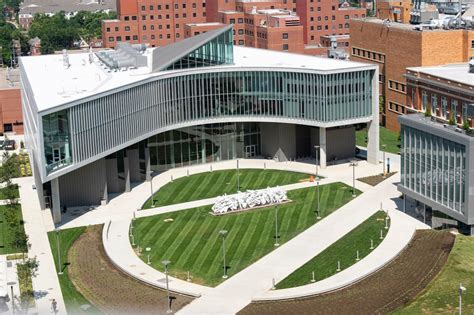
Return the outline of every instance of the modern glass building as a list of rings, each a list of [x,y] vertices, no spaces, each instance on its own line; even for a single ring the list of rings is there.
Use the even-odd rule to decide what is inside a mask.
[[[401,182],[398,189],[407,196],[414,199],[433,212],[439,211],[459,221],[461,229],[472,234],[474,230],[474,195],[472,191],[474,187],[474,138],[463,133],[455,127],[444,125],[422,115],[416,114],[400,117],[399,121],[401,125]]]
[[[266,157],[281,161],[315,155],[314,146],[319,145],[321,166],[325,167],[327,160],[335,161],[353,157],[355,149],[354,130],[354,124],[367,123],[369,128],[368,161],[377,163],[378,138],[377,67],[365,64],[232,46],[232,26],[227,26],[164,47],[148,49],[141,45],[120,44],[115,51],[57,56],[26,57],[20,60],[27,147],[34,165],[34,171],[40,199],[45,207],[52,207],[56,222],[60,220],[59,207],[108,202],[108,194],[129,191],[131,182],[149,180],[151,172],[161,172],[172,168],[241,158]],[[47,83],[40,73],[45,68],[52,77]]]

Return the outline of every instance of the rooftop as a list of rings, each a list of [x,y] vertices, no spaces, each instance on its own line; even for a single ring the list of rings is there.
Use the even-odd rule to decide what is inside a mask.
[[[100,64],[98,59],[95,55],[91,64],[88,53],[68,54],[70,67],[65,68],[62,55],[46,55],[20,58],[21,62],[34,95],[38,111],[47,111],[59,106],[69,104],[97,94],[121,88],[140,81],[169,74],[175,72],[200,72],[207,68],[204,68],[152,72],[153,67],[150,63],[146,66],[128,70],[115,72]],[[279,69],[310,70],[321,72],[374,69],[374,65],[350,61],[345,61],[267,50],[253,48],[234,46],[234,65],[211,66],[212,69],[238,69],[242,68],[263,69]],[[149,48],[144,53],[148,60],[152,60],[153,51],[157,48]],[[45,80],[45,73],[48,73],[48,80]]]
[[[461,64],[452,64],[439,66],[419,67],[411,67],[406,69],[409,71],[417,72],[432,76],[451,81],[461,83],[467,85],[474,86],[474,73],[469,72],[469,63],[463,63]]]
[[[24,0],[21,5],[19,14],[31,14],[33,15],[37,13],[57,13],[61,11],[69,12],[86,11],[109,10],[116,10],[116,0],[102,0],[102,4],[98,4],[99,0],[47,0],[49,1],[41,0]]]
[[[399,120],[401,123],[408,124],[412,123],[420,129],[426,132],[430,132],[430,130],[435,130],[442,131],[444,135],[450,135],[450,140],[460,139],[464,138],[474,142],[474,136],[471,129],[467,132],[463,129],[456,126],[452,126],[444,122],[438,120],[434,117],[427,117],[423,114],[419,113],[415,113],[413,114],[403,115],[399,116]],[[420,123],[423,126],[419,126]]]
[[[0,68],[0,89],[17,88],[19,88],[19,80],[20,82],[19,75],[19,70],[18,68],[14,69],[8,68]]]

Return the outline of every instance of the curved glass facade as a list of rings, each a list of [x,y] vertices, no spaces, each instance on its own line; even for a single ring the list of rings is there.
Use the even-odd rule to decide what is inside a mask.
[[[212,68],[196,74],[177,73],[170,77],[166,76],[157,77],[148,82],[74,106],[67,110],[72,148],[72,163],[81,162],[125,144],[129,145],[151,135],[186,125],[197,125],[213,122],[220,123],[229,118],[241,121],[275,121],[275,118],[284,119],[291,123],[317,126],[330,123],[343,125],[353,119],[372,117],[372,70],[327,74],[273,71],[231,71],[224,68]]]

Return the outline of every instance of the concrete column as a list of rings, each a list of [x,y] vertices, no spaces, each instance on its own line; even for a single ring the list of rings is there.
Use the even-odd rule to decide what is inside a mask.
[[[319,144],[320,148],[319,153],[319,159],[320,167],[322,168],[326,168],[327,162],[327,158],[326,154],[327,150],[326,141],[326,128],[320,127],[319,130]]]
[[[372,121],[367,124],[368,135],[367,154],[367,161],[372,164],[378,164],[379,162],[378,158],[379,148],[379,92],[379,85],[378,81],[379,71],[378,66],[374,72],[374,75],[372,81]]]
[[[378,164],[379,162],[378,158],[379,148],[379,126],[378,122],[373,121],[368,123],[367,124],[368,135],[367,154],[367,161],[372,164]]]
[[[150,181],[151,179],[151,168],[150,155],[150,151],[149,147],[146,147],[145,150],[145,179],[146,181]]]
[[[131,191],[130,178],[130,166],[129,159],[128,157],[124,157],[124,169],[125,187],[125,192],[129,192]]]
[[[53,218],[53,222],[56,223],[60,223],[61,221],[61,208],[60,199],[59,182],[59,178],[54,178],[56,179],[51,180],[51,190],[52,206],[51,210]]]

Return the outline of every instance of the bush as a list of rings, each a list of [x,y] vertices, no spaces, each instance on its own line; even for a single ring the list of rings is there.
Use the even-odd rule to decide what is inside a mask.
[[[454,117],[454,113],[452,110],[449,115],[449,125],[456,125],[456,122]]]
[[[470,128],[469,123],[467,119],[464,119],[463,122],[462,128],[467,131],[471,129]]]
[[[430,117],[432,116],[431,107],[432,106],[428,105],[426,106],[425,115],[424,113],[425,117]]]

